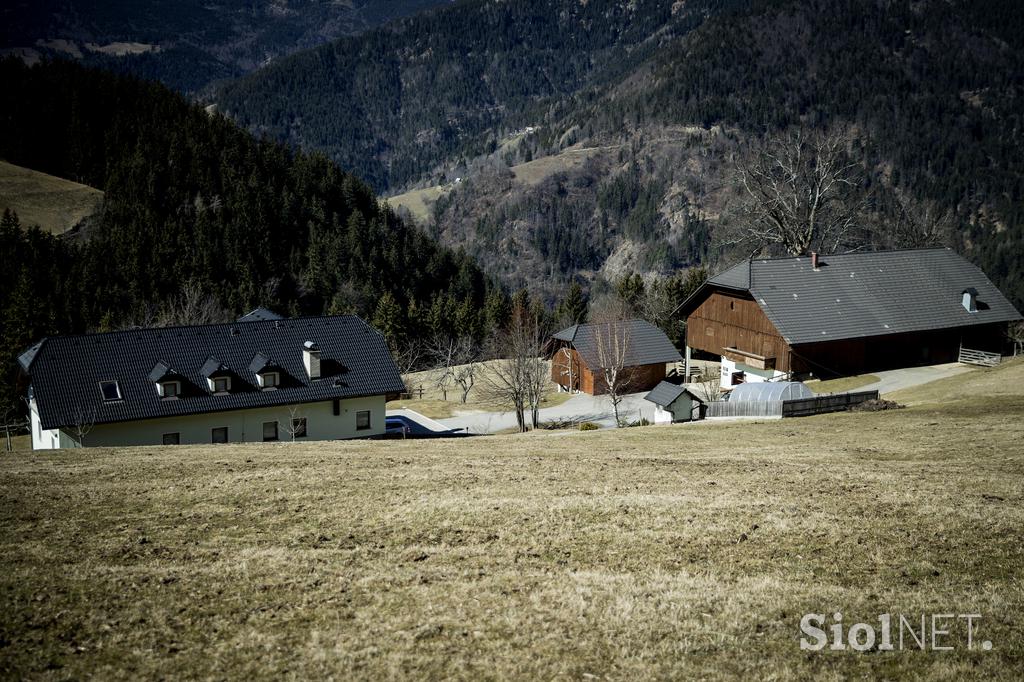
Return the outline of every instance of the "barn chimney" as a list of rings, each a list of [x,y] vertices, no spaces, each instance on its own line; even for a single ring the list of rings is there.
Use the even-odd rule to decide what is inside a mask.
[[[811,251],[810,254],[811,259],[812,269],[816,271],[819,269],[819,259],[817,251]]]
[[[321,375],[321,352],[317,344],[311,341],[305,341],[303,348],[303,359],[305,368],[309,379],[319,379]]]

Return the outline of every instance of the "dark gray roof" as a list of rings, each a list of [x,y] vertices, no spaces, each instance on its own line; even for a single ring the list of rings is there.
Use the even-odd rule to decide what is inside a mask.
[[[818,270],[812,269],[810,257],[748,260],[710,279],[706,285],[748,290],[783,337],[791,344],[797,344],[1021,320],[1020,314],[979,269],[949,249],[922,249],[820,256]],[[977,290],[978,311],[971,313],[962,306],[962,294],[969,289]],[[741,287],[745,271],[748,285]]]
[[[749,288],[751,268],[749,260],[744,260],[711,278],[710,281],[715,284],[722,287],[745,290]]]
[[[698,396],[684,386],[671,383],[667,381],[661,381],[658,385],[647,394],[644,399],[665,408],[670,405],[684,393],[688,394],[694,399],[702,402]]]
[[[591,323],[571,326],[553,335],[553,338],[572,344],[588,367],[595,369],[600,367],[598,340],[603,333],[606,339],[619,333],[628,340],[625,366],[634,366],[682,361],[681,355],[661,329],[643,320],[629,320],[615,323]],[[613,328],[611,324],[624,326]]]
[[[281,320],[285,318],[264,307],[259,307],[237,319],[240,322],[266,321]]]
[[[24,354],[43,428],[75,425],[77,413],[96,410],[96,424],[312,402],[401,392],[404,386],[382,336],[356,316],[339,316],[136,330],[88,335],[50,337],[41,342],[34,354]],[[283,374],[278,390],[260,391],[252,364],[257,355],[272,358]],[[150,374],[171,371],[182,378],[181,398],[164,399],[159,396]],[[321,379],[309,381],[303,363],[302,352],[305,341],[315,341],[321,350]],[[206,375],[223,371],[232,375],[232,389],[227,395],[212,395],[207,386]],[[123,400],[103,403],[98,382],[117,380]]]

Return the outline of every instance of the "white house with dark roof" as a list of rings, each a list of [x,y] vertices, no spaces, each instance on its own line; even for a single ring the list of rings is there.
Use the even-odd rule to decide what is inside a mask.
[[[47,337],[18,357],[21,367],[30,377],[29,398],[33,449],[93,446],[162,445],[291,440],[323,440],[375,436],[385,433],[385,405],[387,398],[405,389],[382,335],[356,316],[287,319],[271,318],[224,324],[133,330],[99,334]]]
[[[724,390],[745,382],[778,380],[784,377],[851,375],[874,370],[958,361],[962,349],[998,354],[1006,343],[1006,324],[1021,320],[1021,315],[980,269],[949,249],[924,249],[818,256],[745,260],[706,281],[680,308],[687,319],[687,349],[699,349],[721,357],[721,385]]]

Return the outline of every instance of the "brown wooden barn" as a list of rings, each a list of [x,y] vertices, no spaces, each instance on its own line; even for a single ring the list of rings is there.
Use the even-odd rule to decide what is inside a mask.
[[[554,334],[547,344],[547,353],[551,360],[551,379],[565,391],[580,391],[593,395],[602,395],[608,391],[602,366],[622,366],[629,375],[628,392],[649,391],[666,377],[666,364],[682,361],[681,355],[664,333],[658,328],[643,320],[629,320],[615,323],[595,323],[575,325]]]
[[[772,380],[791,375],[799,377],[848,375],[883,369],[957,361],[962,348],[998,354],[1005,345],[1006,324],[1021,319],[1021,315],[979,269],[949,249],[923,249],[838,255],[746,260],[710,279],[682,305],[681,311],[687,318],[687,350],[698,349],[721,356],[723,389],[748,381]]]

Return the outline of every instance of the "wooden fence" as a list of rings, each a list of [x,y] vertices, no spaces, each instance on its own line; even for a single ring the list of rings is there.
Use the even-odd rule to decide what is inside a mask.
[[[855,405],[871,400],[876,400],[880,397],[878,391],[862,391],[864,392],[843,393],[820,396],[816,396],[812,398],[788,400],[782,403],[782,417],[806,416],[840,411],[844,411]]]
[[[993,367],[1001,363],[1001,354],[965,348],[961,346],[959,350],[958,362],[964,364],[981,365],[979,366]]]
[[[783,417],[783,401],[715,401],[708,404],[707,417]]]
[[[851,406],[879,398],[879,391],[864,391],[862,392],[834,394],[803,399],[797,399],[782,401],[718,401],[708,404],[707,417],[787,417],[806,416],[848,410]]]

